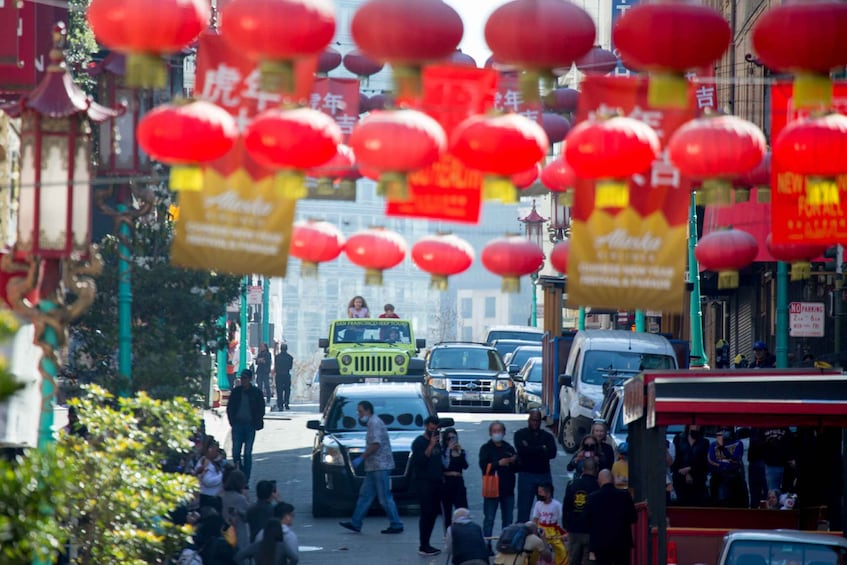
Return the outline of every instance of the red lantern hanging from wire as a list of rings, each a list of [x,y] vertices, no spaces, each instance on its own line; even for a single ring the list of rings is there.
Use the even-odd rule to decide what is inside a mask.
[[[599,76],[606,75],[614,71],[618,65],[618,61],[617,57],[614,53],[599,46],[594,46],[588,53],[575,61],[576,66],[579,71],[590,76]]]
[[[570,131],[571,125],[569,120],[561,115],[549,112],[542,112],[542,126],[550,144],[561,143]]]
[[[365,285],[381,286],[383,282],[383,272],[400,264],[405,257],[407,249],[406,241],[400,234],[382,227],[373,227],[356,233],[349,237],[345,246],[345,252],[349,260],[356,265],[366,269],[365,278]]]
[[[579,91],[570,88],[562,87],[552,91],[543,98],[543,102],[545,110],[557,113],[574,114],[577,109],[579,98]]]
[[[326,75],[330,72],[338,67],[342,62],[342,56],[337,50],[331,47],[327,47],[321,54],[318,59],[317,74]]]
[[[573,206],[574,192],[576,184],[576,175],[573,169],[564,158],[565,152],[563,148],[562,154],[542,168],[541,175],[541,181],[551,192],[558,193],[564,193],[561,203],[564,206]]]
[[[520,235],[509,234],[489,242],[483,249],[481,256],[482,263],[487,270],[502,277],[502,292],[515,293],[520,292],[520,277],[528,275],[538,271],[543,266],[544,256],[542,250],[537,244]]]
[[[755,258],[758,252],[758,245],[754,237],[748,233],[737,229],[728,228],[714,231],[700,239],[695,248],[695,256],[700,266],[704,269],[718,272],[718,289],[726,289],[737,288],[739,283],[739,270],[750,264]]]
[[[362,81],[366,84],[371,76],[380,72],[384,68],[384,64],[373,60],[359,50],[353,50],[344,55],[343,62],[345,69],[357,76]]]
[[[550,262],[554,269],[563,275],[567,275],[569,252],[569,240],[566,239],[559,242],[554,246],[550,256]]]
[[[811,274],[811,261],[823,255],[828,247],[826,244],[794,243],[773,243],[771,234],[769,234],[766,240],[766,246],[770,254],[779,261],[786,262],[791,264],[791,268],[790,281],[797,281],[809,279]]]
[[[345,241],[343,235],[337,227],[327,222],[313,219],[294,222],[292,233],[289,254],[301,260],[300,274],[305,277],[313,277],[317,276],[320,263],[332,261],[338,257],[344,249]]]
[[[510,176],[512,184],[519,190],[525,190],[534,185],[539,176],[541,171],[541,167],[540,163],[537,163],[524,171],[523,171]]]
[[[448,289],[448,277],[462,273],[470,267],[474,259],[474,251],[472,247],[467,241],[452,234],[439,233],[421,238],[412,248],[412,260],[422,270],[431,274],[430,288],[443,291]]]

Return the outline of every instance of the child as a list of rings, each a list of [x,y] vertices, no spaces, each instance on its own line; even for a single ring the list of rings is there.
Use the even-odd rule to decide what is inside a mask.
[[[537,486],[537,501],[533,510],[532,519],[544,533],[546,540],[551,547],[553,554],[552,565],[567,565],[568,561],[564,540],[566,533],[560,525],[562,520],[562,503],[553,498],[554,490],[552,483],[543,483]]]

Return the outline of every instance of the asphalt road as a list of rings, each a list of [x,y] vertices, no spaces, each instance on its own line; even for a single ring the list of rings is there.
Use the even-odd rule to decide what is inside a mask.
[[[445,564],[446,553],[430,559],[417,555],[418,539],[418,516],[401,514],[406,531],[398,535],[383,535],[379,532],[389,524],[383,515],[372,515],[366,518],[362,534],[350,532],[337,525],[339,521],[349,519],[349,516],[316,519],[311,516],[311,453],[315,432],[306,428],[306,420],[319,418],[317,404],[292,404],[292,411],[268,413],[264,429],[258,432],[254,448],[254,461],[250,488],[252,492],[257,481],[264,479],[276,479],[281,498],[295,505],[295,529],[299,540],[302,564],[325,564],[343,560],[345,565],[397,565],[410,563],[424,565]],[[488,424],[495,419],[504,421],[507,428],[507,439],[511,444],[514,431],[526,425],[526,415],[500,414],[440,413],[454,418],[461,443],[468,452],[471,467],[464,473],[473,520],[482,523],[481,473],[476,462],[479,447],[488,440]],[[553,463],[553,474],[556,498],[561,500],[568,477],[565,467],[570,457],[560,449]],[[225,416],[207,413],[207,431],[224,440],[228,456],[232,451]],[[444,525],[438,520],[431,544],[443,550],[441,534]],[[499,514],[495,526],[495,536],[499,527]]]

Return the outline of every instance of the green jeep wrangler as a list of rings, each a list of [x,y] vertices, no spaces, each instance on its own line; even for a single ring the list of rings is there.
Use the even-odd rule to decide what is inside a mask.
[[[410,321],[398,319],[341,319],[332,322],[328,338],[321,338],[318,345],[325,350],[325,358],[321,360],[318,374],[320,411],[323,411],[332,392],[337,385],[343,383],[390,382],[423,382],[425,361],[415,356],[425,347],[425,339],[414,339]]]

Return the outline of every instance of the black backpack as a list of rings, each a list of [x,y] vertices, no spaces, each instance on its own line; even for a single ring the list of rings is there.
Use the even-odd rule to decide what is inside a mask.
[[[501,533],[496,546],[496,552],[503,554],[513,554],[515,555],[523,553],[528,533],[529,533],[524,523],[508,525]]]

